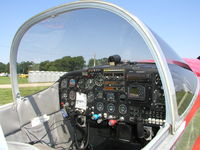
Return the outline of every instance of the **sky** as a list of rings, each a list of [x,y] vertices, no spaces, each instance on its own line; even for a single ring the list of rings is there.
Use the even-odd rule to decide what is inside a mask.
[[[162,38],[182,57],[193,58],[197,58],[200,54],[199,55],[200,47],[200,0],[149,0],[151,1],[143,0],[107,0],[107,1],[115,4],[125,9],[140,19]],[[9,56],[11,44],[15,34],[20,26],[26,21],[33,16],[47,9],[66,3],[73,1],[71,0],[19,0],[15,1],[11,0],[7,0],[5,1],[1,1],[0,10],[0,16],[1,20],[0,25],[0,62],[8,63],[9,59]]]
[[[111,12],[99,9],[80,9],[57,15],[56,17],[47,18],[43,21],[36,24],[28,30],[22,39],[20,43],[18,56],[18,62],[27,61],[32,61],[38,63],[48,60],[52,61],[63,57],[64,56],[83,56],[86,63],[92,58],[95,53],[97,59],[106,57],[107,58],[112,55],[116,54],[120,55],[122,60],[129,60],[136,61],[147,60],[152,59],[149,48],[139,33],[126,20]]]

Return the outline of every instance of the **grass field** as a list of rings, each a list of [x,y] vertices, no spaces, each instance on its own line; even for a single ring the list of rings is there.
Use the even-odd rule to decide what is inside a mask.
[[[10,79],[9,77],[0,77],[0,84],[11,84]],[[18,78],[19,85],[20,84],[28,83],[28,79],[26,78]]]
[[[6,88],[8,89],[0,89],[0,105],[6,104],[11,102],[13,101],[12,98],[12,89],[10,88]],[[46,88],[48,87],[27,87],[25,88],[20,88],[21,96],[25,96],[33,94]]]

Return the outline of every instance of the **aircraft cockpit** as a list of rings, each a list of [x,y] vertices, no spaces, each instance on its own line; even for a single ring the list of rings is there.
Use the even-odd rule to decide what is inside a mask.
[[[16,34],[12,44],[10,56],[10,69],[14,102],[5,106],[0,109],[0,121],[6,140],[25,143],[30,145],[38,149],[77,150],[124,150],[141,149],[145,150],[154,149],[168,149],[174,146],[177,137],[181,135],[185,125],[183,119],[197,94],[198,86],[197,79],[189,66],[158,36],[137,18],[121,8],[106,2],[85,0],[87,1],[79,1],[67,4],[50,9],[32,18],[23,24]],[[29,77],[26,84],[22,84],[23,80],[18,77],[25,74]]]

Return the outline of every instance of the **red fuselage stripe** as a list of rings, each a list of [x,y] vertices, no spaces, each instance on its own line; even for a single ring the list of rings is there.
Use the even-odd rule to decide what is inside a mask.
[[[196,140],[192,148],[192,150],[200,150],[200,134],[199,136]]]
[[[200,91],[197,98],[197,99],[194,104],[192,108],[188,114],[185,119],[186,123],[186,127],[187,126],[192,118],[195,114],[197,111],[199,107],[200,109]]]

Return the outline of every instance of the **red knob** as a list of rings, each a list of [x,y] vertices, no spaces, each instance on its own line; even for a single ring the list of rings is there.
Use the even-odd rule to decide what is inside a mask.
[[[117,121],[118,120],[109,120],[108,124],[110,125],[108,126],[112,126],[116,125]]]
[[[63,108],[64,106],[64,102],[61,102],[60,104]]]

